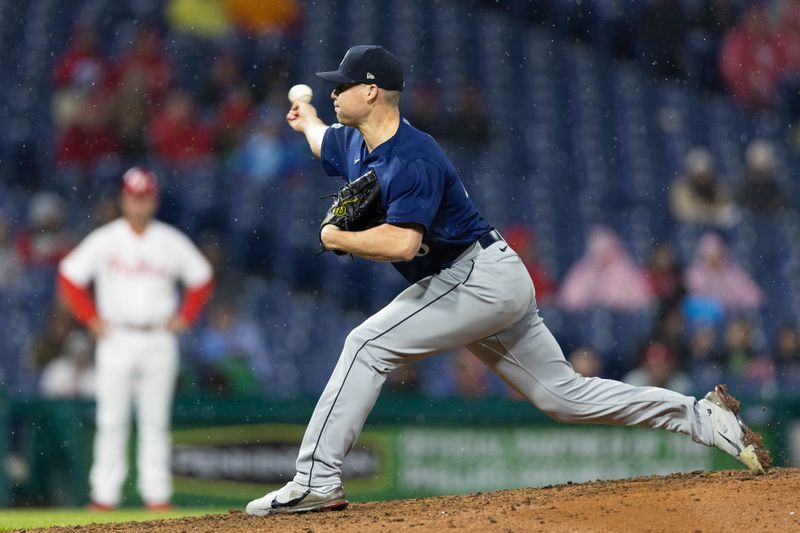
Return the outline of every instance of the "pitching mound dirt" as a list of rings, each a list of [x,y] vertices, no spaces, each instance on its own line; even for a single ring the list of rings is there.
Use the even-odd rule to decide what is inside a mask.
[[[765,475],[753,475],[743,470],[654,476],[624,480],[561,485],[536,489],[525,489],[442,497],[352,504],[344,511],[267,517],[250,517],[239,511],[232,511],[227,514],[145,522],[52,528],[45,531],[104,532],[269,532],[320,532],[333,531],[337,533],[387,531],[439,532],[443,531],[520,532],[644,532],[679,531],[683,532],[754,531],[775,532],[800,530],[800,468],[775,468]]]

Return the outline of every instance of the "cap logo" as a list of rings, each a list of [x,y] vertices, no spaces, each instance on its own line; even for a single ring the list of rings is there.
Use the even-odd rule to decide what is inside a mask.
[[[123,175],[123,191],[136,196],[157,194],[158,189],[157,178],[150,172],[137,167],[132,167]]]
[[[374,79],[375,79],[375,77],[372,73],[368,72],[366,74],[366,78],[371,80]]]
[[[149,182],[146,176],[141,172],[133,172],[127,176],[127,185],[132,189],[137,191],[146,189],[149,185]]]

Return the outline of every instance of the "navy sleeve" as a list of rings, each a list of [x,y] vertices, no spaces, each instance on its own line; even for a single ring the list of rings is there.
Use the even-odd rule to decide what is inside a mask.
[[[329,127],[326,131],[323,137],[320,156],[325,172],[331,176],[347,176],[346,171],[347,136],[346,133],[347,128],[335,124]]]
[[[415,223],[423,225],[427,231],[436,214],[442,201],[444,185],[444,176],[439,167],[423,160],[418,159],[408,163],[396,176],[389,180],[386,198],[388,223]]]

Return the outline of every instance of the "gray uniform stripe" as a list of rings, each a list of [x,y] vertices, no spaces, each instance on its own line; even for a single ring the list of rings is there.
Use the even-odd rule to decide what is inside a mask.
[[[310,488],[315,462],[315,455],[323,433],[337,401],[343,389],[352,368],[359,354],[364,347],[371,342],[378,339],[422,311],[446,296],[458,287],[466,283],[469,279],[474,269],[474,260],[465,279],[452,287],[423,306],[374,337],[364,342],[355,353],[337,393],[327,414],[318,435],[314,449],[311,456],[311,466],[309,470],[307,486]]]

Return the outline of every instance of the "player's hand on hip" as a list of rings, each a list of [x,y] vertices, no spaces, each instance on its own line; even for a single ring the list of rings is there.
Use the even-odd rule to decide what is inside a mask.
[[[166,324],[166,329],[173,333],[179,334],[184,332],[189,328],[189,324],[183,317],[179,315],[175,315],[168,320]]]
[[[292,105],[286,117],[288,123],[293,130],[300,132],[304,132],[309,123],[314,123],[319,121],[316,110],[313,105],[305,102],[297,102]]]
[[[98,317],[94,317],[96,318],[91,319],[87,325],[87,327],[91,333],[95,338],[101,338],[105,337],[108,333],[108,324],[103,320]]]

